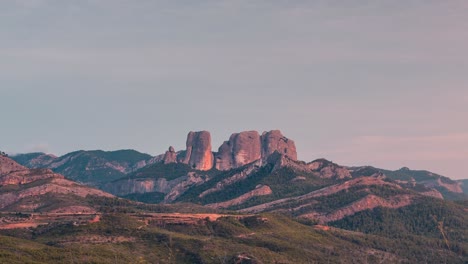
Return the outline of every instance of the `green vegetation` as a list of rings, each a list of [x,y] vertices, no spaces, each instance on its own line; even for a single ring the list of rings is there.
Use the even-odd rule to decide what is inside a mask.
[[[148,160],[152,158],[152,156],[148,154],[138,152],[138,151],[127,149],[128,150],[106,151],[98,150],[90,151],[86,151],[90,154],[107,160],[116,162],[121,163],[127,163],[134,164],[139,162],[142,161]]]
[[[154,204],[162,202],[164,200],[165,194],[160,192],[150,192],[146,193],[134,193],[123,196],[121,197],[123,198],[135,201],[137,201],[145,203],[150,203]]]
[[[163,224],[151,221],[147,224],[128,214],[114,213],[103,215],[100,222],[80,226],[64,223],[60,225],[39,227],[25,232],[18,232],[17,235],[24,238],[14,238],[15,232],[0,232],[9,236],[0,235],[0,262],[17,263],[235,263],[239,255],[249,256],[262,263],[338,263],[346,260],[350,263],[374,263],[382,261],[386,263],[418,263],[425,254],[435,263],[462,263],[467,259],[458,253],[440,246],[433,240],[425,240],[418,236],[398,241],[379,236],[339,230],[324,231],[302,224],[282,215],[270,214],[240,218],[224,217],[214,221],[201,220],[195,225],[177,224]]]
[[[243,168],[240,168],[225,172],[210,172],[215,175],[208,181],[202,185],[192,187],[179,197],[176,201],[186,201],[195,203],[206,204],[224,201],[235,198],[243,194],[253,190],[260,184],[269,186],[272,190],[274,194],[265,196],[255,197],[245,203],[240,207],[234,207],[230,209],[238,209],[283,198],[301,195],[324,187],[329,185],[333,182],[328,179],[323,179],[310,174],[300,173],[288,168],[283,168],[272,172],[273,165],[268,164],[250,175],[245,179],[231,184],[219,191],[211,193],[201,198],[198,195],[209,189],[215,187],[217,183],[234,175],[241,172]],[[304,177],[299,180],[294,179],[298,176]]]
[[[407,168],[401,168],[401,169],[394,171],[386,170],[382,170],[389,178],[397,180],[401,180],[410,181],[413,179],[417,182],[425,181],[430,180],[436,180],[439,178],[444,178],[452,183],[454,182],[450,180],[450,179],[437,174],[432,173],[428,171],[420,170],[411,170]]]
[[[419,254],[422,258],[426,253],[421,253],[415,241],[422,243],[429,246],[431,245],[438,250],[441,248],[449,249],[458,255],[465,256],[468,254],[468,216],[466,213],[467,207],[458,203],[454,203],[427,197],[423,198],[421,197],[411,205],[397,209],[383,208],[376,208],[372,210],[366,210],[332,223],[330,225],[349,230],[353,230],[388,238],[391,241],[407,241],[402,245],[409,246],[410,252],[401,247],[397,249],[401,251],[394,253],[401,254],[403,250],[405,256],[410,256],[407,254]],[[437,254],[433,251],[431,255]]]
[[[33,152],[35,153],[31,153],[14,155],[11,158],[17,162],[18,163],[25,166],[29,163],[29,161],[37,158],[41,156],[45,155],[45,153],[39,152]]]
[[[153,179],[164,178],[169,181],[178,178],[182,176],[186,176],[189,172],[194,171],[188,165],[179,163],[171,163],[169,164],[157,163],[145,167],[137,171],[126,176],[125,178],[151,178]]]

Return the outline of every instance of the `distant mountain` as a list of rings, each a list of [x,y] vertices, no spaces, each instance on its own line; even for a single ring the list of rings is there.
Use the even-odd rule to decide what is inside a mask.
[[[124,177],[127,174],[145,166],[154,158],[150,155],[141,153],[134,150],[102,151],[101,150],[87,151],[81,150],[70,153],[60,157],[56,157],[49,154],[39,153],[21,154],[10,157],[22,165],[31,168],[48,168],[53,170],[54,172],[63,174],[69,179],[93,186],[98,186],[103,183]]]
[[[412,185],[414,188],[417,185],[422,185],[428,188],[432,188],[440,192],[446,200],[447,199],[451,200],[466,199],[468,196],[464,192],[462,188],[462,183],[458,181],[452,180],[450,178],[427,171],[423,170],[412,170],[406,167],[400,169],[395,171],[385,170],[381,170],[387,177],[396,181],[402,184]]]
[[[462,189],[464,194],[468,195],[468,179],[460,179],[462,180],[457,180],[457,181],[460,185],[461,189]]]

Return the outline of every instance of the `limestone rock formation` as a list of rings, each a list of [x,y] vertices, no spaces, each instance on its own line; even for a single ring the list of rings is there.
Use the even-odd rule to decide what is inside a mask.
[[[199,170],[209,170],[213,168],[214,158],[212,151],[211,142],[211,134],[207,131],[194,132],[190,131],[187,137],[185,157],[183,158],[182,163],[188,164],[193,168]]]
[[[220,147],[216,156],[216,168],[219,170],[228,170],[233,168],[237,168],[261,159],[263,162],[267,162],[269,156],[276,152],[286,156],[292,160],[297,160],[297,154],[295,145],[293,141],[283,136],[279,130],[272,130],[274,131],[264,132],[261,137],[257,131],[248,131],[232,134],[229,140],[224,142]]]
[[[261,137],[262,147],[262,158],[265,160],[272,154],[276,151],[287,156],[293,160],[297,160],[297,154],[295,145],[294,141],[283,136],[279,130],[273,130],[268,132],[264,132]]]
[[[236,133],[232,134],[229,140],[224,142],[219,149],[216,160],[216,168],[219,170],[228,170],[232,168],[237,168],[255,161],[261,158],[261,146],[260,137],[257,131],[246,131],[244,132]]]
[[[165,154],[164,157],[163,162],[164,164],[175,163],[177,162],[177,154],[172,146],[170,146],[168,150]]]

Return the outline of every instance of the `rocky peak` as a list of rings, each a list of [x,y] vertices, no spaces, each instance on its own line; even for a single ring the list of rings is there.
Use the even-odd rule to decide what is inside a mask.
[[[172,146],[170,146],[168,150],[165,154],[163,160],[163,162],[164,164],[175,163],[177,162],[177,154]]]
[[[291,160],[297,160],[297,153],[294,141],[287,138],[282,135],[281,131],[277,130],[273,130],[268,132],[264,132],[261,137],[262,149],[262,158],[265,160],[272,154],[276,151],[281,154],[288,156]]]
[[[228,170],[232,168],[237,168],[255,161],[261,159],[261,142],[259,133],[256,131],[244,131],[246,132],[235,133],[231,135],[229,141],[225,141],[220,147],[216,156],[216,168],[219,170]]]
[[[183,157],[182,162],[189,165],[195,169],[200,170],[209,170],[213,167],[214,159],[212,151],[211,142],[211,134],[207,131],[194,132],[190,131],[187,137],[185,157]]]
[[[216,168],[219,170],[228,170],[233,168],[237,168],[261,159],[265,164],[267,161],[269,156],[276,152],[293,160],[297,160],[297,155],[295,145],[293,141],[283,136],[279,130],[272,130],[274,131],[264,132],[261,137],[257,131],[248,131],[232,134],[229,140],[224,142],[220,147],[216,156]]]

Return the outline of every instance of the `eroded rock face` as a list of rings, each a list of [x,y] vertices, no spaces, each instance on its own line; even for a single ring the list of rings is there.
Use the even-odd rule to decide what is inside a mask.
[[[168,150],[165,154],[163,160],[163,162],[164,164],[175,163],[177,162],[177,154],[172,146],[170,146]]]
[[[213,168],[214,158],[212,151],[211,142],[211,134],[207,131],[194,132],[190,131],[187,137],[185,157],[183,158],[182,163],[188,164],[193,168],[199,170],[209,170]]]
[[[279,130],[273,130],[268,132],[264,132],[261,137],[262,147],[262,158],[265,160],[272,154],[276,151],[288,157],[293,160],[297,160],[297,153],[294,141],[287,138],[283,136]]]
[[[293,160],[297,160],[297,154],[295,145],[293,141],[283,136],[279,130],[274,130],[269,132],[264,132],[261,137],[257,131],[248,131],[232,134],[229,140],[224,142],[219,149],[216,158],[216,168],[219,170],[228,170],[233,168],[237,168],[261,159],[263,162],[267,162],[269,156],[276,152],[280,154],[284,155]]]
[[[236,133],[232,134],[229,140],[224,142],[219,149],[216,159],[216,168],[219,170],[228,170],[232,168],[240,167],[253,162],[261,158],[261,147],[260,136],[257,131],[246,131],[244,132]]]

